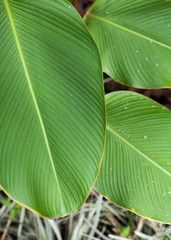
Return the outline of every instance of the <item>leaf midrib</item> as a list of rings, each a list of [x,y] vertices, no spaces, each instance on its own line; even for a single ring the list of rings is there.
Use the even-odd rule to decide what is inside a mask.
[[[130,143],[124,138],[121,136],[116,132],[108,126],[106,128],[116,136],[119,138],[133,149],[142,156],[146,159],[151,163],[157,167],[159,169],[165,173],[169,176],[171,177],[171,175],[168,171],[163,168],[158,164],[146,155],[143,153],[137,148]]]
[[[33,100],[40,123],[44,138],[48,153],[49,157],[52,167],[52,169],[54,173],[55,181],[56,181],[60,196],[63,203],[63,198],[62,196],[60,187],[57,175],[55,169],[51,152],[49,145],[47,136],[43,121],[41,115],[34,92],[31,82],[27,67],[25,62],[22,50],[20,44],[19,40],[15,26],[12,16],[12,15],[8,1],[9,0],[3,0],[11,26],[12,30],[15,40],[19,54],[24,70],[25,74],[28,84]]]
[[[107,23],[123,30],[133,34],[137,36],[147,40],[151,42],[155,43],[161,46],[169,49],[170,50],[171,50],[171,46],[168,45],[160,42],[156,40],[144,35],[134,31],[121,25],[114,22],[112,22],[106,19],[94,14],[90,13],[89,14],[88,12],[87,17],[95,18],[101,21],[103,21]]]

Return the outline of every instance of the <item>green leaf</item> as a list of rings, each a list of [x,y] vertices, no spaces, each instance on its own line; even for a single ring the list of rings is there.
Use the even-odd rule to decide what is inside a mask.
[[[14,209],[13,208],[10,212],[9,219],[12,220],[13,220],[16,214],[16,210]]]
[[[105,150],[102,165],[95,187],[99,192],[115,203],[134,212],[147,218],[151,218],[155,220],[164,222],[171,223],[171,112],[152,100],[141,95],[130,92],[122,91],[110,94],[106,96],[107,117],[107,136]]]
[[[7,199],[0,199],[0,202],[1,204],[7,206],[5,207],[9,207],[11,205],[11,201]]]
[[[128,226],[123,230],[122,235],[122,237],[127,237],[129,234],[130,230],[130,226]]]
[[[65,216],[79,209],[86,199],[95,181],[98,172],[103,150],[105,130],[104,96],[101,65],[97,48],[80,16],[67,0],[55,0],[0,0],[0,44],[1,48],[0,57],[1,66],[0,71],[0,110],[1,114],[0,121],[0,185],[14,200],[45,217]]]
[[[166,0],[138,0],[134,1],[122,0],[97,0],[90,10],[87,14],[85,20],[99,48],[102,59],[103,67],[103,71],[119,82],[127,85],[145,88],[155,88],[171,86],[171,6],[171,2]]]
[[[121,234],[121,237],[125,238],[128,237],[128,236],[130,232],[130,227],[129,224],[126,228],[119,226],[118,225],[117,230],[119,230]]]

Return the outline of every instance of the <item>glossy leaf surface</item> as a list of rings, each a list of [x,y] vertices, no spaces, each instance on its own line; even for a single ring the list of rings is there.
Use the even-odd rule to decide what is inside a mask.
[[[124,84],[142,88],[155,88],[171,86],[171,5],[171,1],[151,0],[138,0],[134,1],[128,0],[96,0],[95,3],[87,14],[85,20],[99,48],[101,56],[102,56],[103,70],[105,72],[117,81]]]
[[[99,56],[96,46],[79,15],[69,2],[64,0],[14,0],[0,0],[0,60],[1,64],[0,71],[0,130],[1,134],[0,141],[0,186],[15,200],[45,217],[63,216],[79,209],[86,199],[96,178],[103,151],[105,128],[104,97],[102,75]]]
[[[101,169],[95,187],[99,192],[115,203],[143,216],[164,222],[171,223],[171,112],[154,101],[136,93],[122,91],[110,94],[106,96],[107,118],[107,136],[104,156]]]

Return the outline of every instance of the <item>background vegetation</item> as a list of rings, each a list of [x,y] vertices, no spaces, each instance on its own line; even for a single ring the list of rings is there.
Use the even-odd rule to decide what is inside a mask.
[[[165,224],[159,223],[145,219],[115,205],[110,202],[93,190],[87,201],[79,211],[72,215],[60,219],[54,220],[44,219],[12,201],[3,194],[2,190],[0,193],[1,204],[0,211],[0,232],[1,240],[11,240],[15,239],[26,240],[92,240],[90,239],[99,240],[106,240],[117,239],[121,240],[126,239],[141,239],[154,240],[158,239],[169,240],[171,239],[171,226]]]

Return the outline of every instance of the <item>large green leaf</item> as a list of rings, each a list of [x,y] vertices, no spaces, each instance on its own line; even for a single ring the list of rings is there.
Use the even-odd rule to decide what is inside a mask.
[[[103,150],[105,130],[104,95],[103,88],[102,73],[98,51],[95,44],[76,10],[66,0],[0,0],[0,60],[1,64],[0,71],[0,175],[0,185],[12,198],[43,216],[48,217],[62,216],[76,211],[83,204],[91,189],[97,175]]]
[[[124,91],[110,94],[106,96],[107,116],[107,136],[104,156],[101,169],[95,186],[98,191],[115,203],[143,216],[160,221],[171,223],[171,112],[157,103],[141,95]]]
[[[171,2],[166,0],[118,0],[97,0],[86,16],[86,22],[99,48],[102,57],[103,71],[112,77],[117,81],[124,84],[137,87],[150,88],[154,88],[171,86]]]

